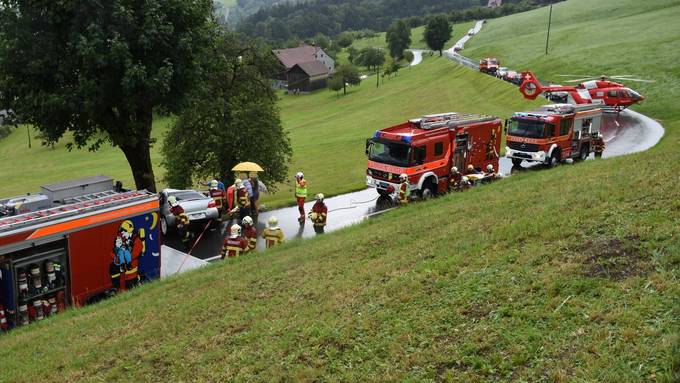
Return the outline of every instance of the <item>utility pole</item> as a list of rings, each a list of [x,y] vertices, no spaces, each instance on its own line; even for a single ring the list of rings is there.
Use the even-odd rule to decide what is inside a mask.
[[[552,14],[552,10],[553,6],[552,4],[550,5],[549,18],[548,28],[546,44],[545,54],[548,55],[549,44],[550,34],[551,22]]]
[[[29,126],[27,123],[26,125],[28,140],[28,147],[30,150],[31,146],[31,139]]]

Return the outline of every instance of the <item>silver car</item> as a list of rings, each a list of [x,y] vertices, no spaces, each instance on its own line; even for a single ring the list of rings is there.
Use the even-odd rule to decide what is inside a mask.
[[[217,220],[219,216],[218,210],[213,199],[198,191],[191,190],[163,189],[160,193],[161,230],[164,236],[176,228],[175,216],[171,213],[168,201],[168,196],[174,196],[179,204],[184,210],[189,219],[191,224],[200,223],[204,223],[210,220]]]

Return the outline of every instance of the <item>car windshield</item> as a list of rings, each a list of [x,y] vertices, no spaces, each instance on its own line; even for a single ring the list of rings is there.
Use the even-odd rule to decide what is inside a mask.
[[[180,191],[169,193],[169,195],[171,195],[175,196],[178,201],[187,200],[195,200],[207,198],[206,196],[196,191],[186,190],[188,191]]]
[[[530,138],[544,138],[544,122],[536,120],[525,120],[511,119],[509,122],[508,135],[513,136],[525,137]]]
[[[382,163],[400,166],[409,166],[410,150],[410,146],[406,144],[384,140],[373,139],[371,143],[369,151],[369,158],[370,160]]]

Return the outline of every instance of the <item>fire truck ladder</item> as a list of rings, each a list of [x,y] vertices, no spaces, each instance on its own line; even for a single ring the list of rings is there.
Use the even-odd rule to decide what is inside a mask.
[[[469,114],[447,113],[445,114],[424,116],[421,120],[421,128],[427,130],[435,129],[442,127],[455,128],[461,125],[468,124],[491,121],[495,120],[496,117],[478,114]]]
[[[8,217],[0,219],[0,234],[22,227],[35,225],[63,218],[105,209],[139,200],[146,199],[154,195],[145,191],[134,191],[119,193],[111,190],[72,198],[68,200],[68,203],[50,208]]]

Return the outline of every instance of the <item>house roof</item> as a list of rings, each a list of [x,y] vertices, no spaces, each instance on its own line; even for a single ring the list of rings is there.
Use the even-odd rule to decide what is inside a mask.
[[[298,64],[317,60],[316,53],[321,49],[317,47],[309,45],[302,45],[295,48],[273,50],[273,52],[285,67],[287,70]]]
[[[314,60],[300,63],[293,65],[298,67],[311,77],[326,74],[328,73],[328,68],[320,61]]]

